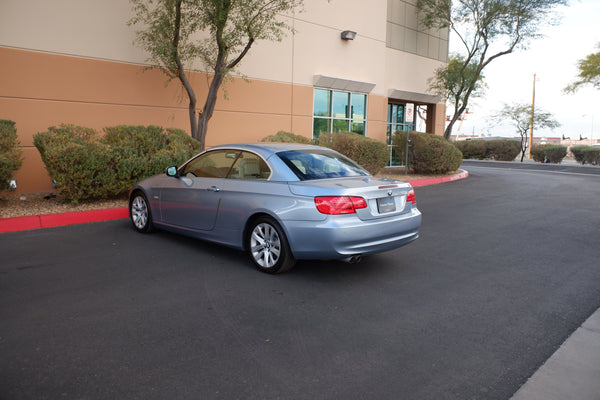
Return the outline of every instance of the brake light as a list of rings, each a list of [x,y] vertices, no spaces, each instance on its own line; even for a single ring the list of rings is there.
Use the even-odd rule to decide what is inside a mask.
[[[406,202],[409,203],[416,204],[416,196],[414,190],[415,189],[410,189],[408,193],[407,194]]]
[[[352,196],[320,196],[314,198],[315,205],[319,212],[326,214],[333,215],[350,214],[355,213],[357,209],[367,208],[367,203],[364,198]]]

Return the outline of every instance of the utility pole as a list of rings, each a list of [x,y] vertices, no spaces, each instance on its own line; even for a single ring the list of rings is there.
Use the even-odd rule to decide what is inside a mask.
[[[535,95],[535,89],[536,75],[534,72],[533,81],[533,91],[532,100],[531,111],[530,132],[530,137],[528,149],[528,159],[532,159],[531,155],[531,151],[533,143],[534,120]]]

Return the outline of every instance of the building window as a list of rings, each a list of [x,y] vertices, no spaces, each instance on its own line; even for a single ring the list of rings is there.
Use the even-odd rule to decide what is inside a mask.
[[[322,132],[337,132],[346,131],[366,135],[366,123],[367,95],[362,93],[355,93],[318,88],[314,88],[313,129],[313,136],[316,140]]]
[[[400,131],[411,131],[415,129],[415,121],[414,104],[405,104],[389,103],[388,106],[387,129],[386,136],[388,146],[390,146],[390,166],[403,165],[397,152],[403,152],[403,149],[396,149],[392,147],[392,137],[395,132]]]

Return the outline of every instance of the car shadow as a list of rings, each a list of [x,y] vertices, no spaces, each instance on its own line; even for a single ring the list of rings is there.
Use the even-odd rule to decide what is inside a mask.
[[[292,270],[283,274],[277,274],[272,276],[288,279],[296,279],[301,278],[309,280],[328,281],[337,281],[341,278],[357,278],[364,279],[375,278],[380,279],[390,274],[395,274],[404,268],[403,263],[395,257],[392,258],[378,254],[365,257],[358,263],[350,263],[338,260],[299,260]],[[227,264],[228,268],[238,268],[245,271],[252,270],[261,273],[254,266],[247,252],[230,248],[226,246],[181,235],[167,231],[160,230],[152,234],[153,237],[159,237],[161,241],[167,242],[174,247],[183,247],[187,250],[193,250],[199,259],[210,259],[212,264]]]

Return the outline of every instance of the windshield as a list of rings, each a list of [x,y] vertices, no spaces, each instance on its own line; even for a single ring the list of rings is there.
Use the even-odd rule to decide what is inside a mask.
[[[287,151],[277,153],[278,157],[296,174],[300,180],[309,180],[331,178],[361,176],[369,175],[369,173],[353,161],[335,152],[326,150],[305,150],[301,151]]]

